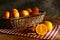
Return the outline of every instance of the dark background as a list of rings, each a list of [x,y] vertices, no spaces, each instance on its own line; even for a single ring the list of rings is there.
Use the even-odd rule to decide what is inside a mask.
[[[24,9],[28,7],[32,7],[31,8],[35,6],[38,6],[40,9],[41,10],[47,11],[47,13],[45,18],[59,18],[60,20],[60,0],[0,0],[0,18],[2,16],[3,12],[7,10],[11,10],[12,8],[16,8],[20,11],[22,9]]]

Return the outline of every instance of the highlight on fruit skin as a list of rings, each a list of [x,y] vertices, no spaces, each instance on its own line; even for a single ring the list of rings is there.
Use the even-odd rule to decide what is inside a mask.
[[[5,11],[3,15],[4,20],[5,19],[9,19],[10,15],[10,12],[9,11]]]
[[[44,24],[38,24],[36,27],[36,33],[40,35],[45,35],[47,32],[48,31],[46,25]]]
[[[49,32],[50,31],[54,28],[53,27],[52,22],[48,21],[44,21],[44,23],[47,27]]]
[[[28,17],[29,16],[29,12],[26,10],[22,10],[20,13],[21,17]]]
[[[14,8],[14,9],[11,10],[11,18],[19,18],[20,16],[18,10]]]

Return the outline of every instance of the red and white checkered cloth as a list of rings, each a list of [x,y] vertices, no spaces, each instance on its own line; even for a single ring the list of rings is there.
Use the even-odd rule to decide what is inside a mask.
[[[54,40],[56,36],[56,35],[58,32],[60,28],[60,25],[53,25],[53,27],[52,31],[50,31],[45,35],[43,36],[35,34],[36,35],[31,34],[23,33],[16,31],[18,30],[12,29],[0,29],[0,33],[12,34],[13,35],[19,35],[25,37],[37,38],[42,39],[49,39]]]

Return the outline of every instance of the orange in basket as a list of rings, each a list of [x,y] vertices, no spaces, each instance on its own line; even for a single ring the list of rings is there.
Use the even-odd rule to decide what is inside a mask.
[[[32,11],[32,9],[31,8],[27,8],[27,10],[30,14]]]
[[[26,10],[22,10],[20,13],[21,16],[24,17],[28,17],[29,16],[29,12]]]
[[[10,12],[9,11],[5,11],[3,15],[4,20],[5,19],[9,19],[10,15]]]
[[[20,16],[18,11],[15,7],[14,9],[12,9],[10,14],[11,18],[19,18],[19,16]]]
[[[46,34],[48,30],[47,31],[47,26],[44,24],[38,24],[36,28],[36,33],[40,35],[45,35]]]

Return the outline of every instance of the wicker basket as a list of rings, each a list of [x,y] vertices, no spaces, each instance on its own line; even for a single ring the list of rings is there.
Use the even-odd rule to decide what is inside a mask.
[[[6,24],[4,25],[12,26],[14,28],[19,28],[20,29],[29,27],[33,25],[35,25],[43,21],[44,17],[46,13],[47,12],[42,12],[42,14],[33,16],[25,17],[16,18],[12,18],[4,20]]]
[[[21,17],[18,19],[12,18],[14,19],[10,19],[11,24],[14,28],[18,27],[22,27],[23,26],[28,27],[29,25],[29,27],[33,25],[37,25],[35,24],[42,22],[44,18],[46,12],[41,13],[43,14],[33,16],[25,17]]]

